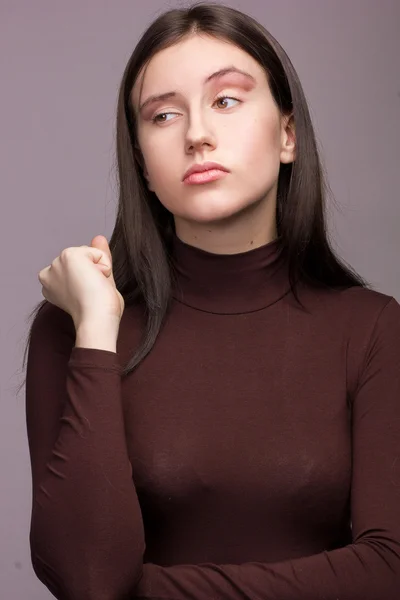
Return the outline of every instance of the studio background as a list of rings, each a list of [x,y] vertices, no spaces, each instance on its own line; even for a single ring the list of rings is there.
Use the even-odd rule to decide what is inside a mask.
[[[27,315],[43,297],[37,276],[65,247],[86,244],[97,234],[104,234],[109,239],[114,223],[117,198],[114,164],[115,156],[114,137],[117,91],[125,65],[141,33],[160,13],[171,8],[187,7],[191,2],[73,0],[67,3],[59,0],[0,0],[0,169],[0,244],[1,313],[0,332],[1,371],[0,466],[0,597],[9,600],[45,600],[53,597],[34,575],[30,562],[29,537],[31,502],[31,478],[25,422],[25,387],[17,396],[16,389],[25,375],[21,368],[28,327]],[[378,290],[400,300],[400,198],[398,186],[400,167],[400,0],[248,0],[225,2],[259,20],[284,47],[300,77],[307,98],[331,192],[328,198],[328,223],[335,250]]]

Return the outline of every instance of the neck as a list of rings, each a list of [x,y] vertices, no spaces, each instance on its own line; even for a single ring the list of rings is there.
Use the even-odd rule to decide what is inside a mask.
[[[176,235],[182,242],[210,253],[227,255],[243,253],[265,245],[275,240],[278,236],[276,220],[276,198],[272,195],[277,193],[274,187],[266,196],[227,218],[216,220],[211,223],[190,221],[174,215],[175,229]]]
[[[172,248],[172,263],[174,274],[174,284],[173,295],[176,300],[193,308],[219,314],[237,314],[250,312],[268,307],[287,294],[290,289],[281,241],[279,237],[256,248],[236,253],[215,253],[187,243],[174,234]]]

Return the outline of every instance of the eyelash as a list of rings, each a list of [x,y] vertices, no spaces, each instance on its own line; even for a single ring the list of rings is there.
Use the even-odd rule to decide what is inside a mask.
[[[239,102],[243,102],[242,101],[234,97],[226,96],[228,95],[221,94],[215,98],[215,102],[214,103],[221,99],[231,99],[235,100]],[[157,121],[158,117],[162,115],[171,114],[175,114],[173,113],[167,112],[163,112],[155,115],[151,120],[153,124],[156,124],[161,121]]]

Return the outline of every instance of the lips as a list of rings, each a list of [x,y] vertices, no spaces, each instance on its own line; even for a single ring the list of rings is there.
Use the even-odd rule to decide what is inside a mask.
[[[218,163],[214,162],[204,162],[206,163],[192,165],[185,173],[182,180],[183,181],[189,176],[193,173],[203,172],[208,170],[217,169],[222,171],[229,172],[229,169],[222,165]]]

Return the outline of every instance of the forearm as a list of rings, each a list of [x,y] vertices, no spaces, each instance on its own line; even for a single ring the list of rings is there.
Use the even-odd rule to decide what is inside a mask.
[[[67,360],[66,370],[56,375],[60,385],[58,393],[54,385],[40,387],[42,366],[35,366],[37,383],[29,386],[30,404],[37,407],[32,413],[30,431],[35,440],[42,435],[41,427],[46,414],[45,404],[61,403],[63,408],[58,428],[58,436],[47,456],[45,469],[40,468],[40,475],[35,476],[31,537],[33,565],[38,576],[57,598],[82,600],[120,598],[128,597],[139,575],[144,547],[144,534],[141,512],[136,493],[126,444],[122,406],[120,366],[115,351],[117,330],[108,324],[93,321],[81,325],[77,334],[76,344]],[[38,413],[42,405],[41,419]]]
[[[208,600],[212,599],[229,600],[398,600],[400,585],[398,541],[381,538],[376,534],[375,540],[372,533],[369,541],[351,544],[346,547],[304,557],[274,563],[252,562],[240,564],[220,564],[208,563],[165,566],[149,563],[143,564],[143,574],[135,589],[134,600]]]
[[[94,318],[82,320],[76,327],[76,336],[75,347],[91,348],[116,352],[116,347],[119,328],[119,321],[98,317]]]

